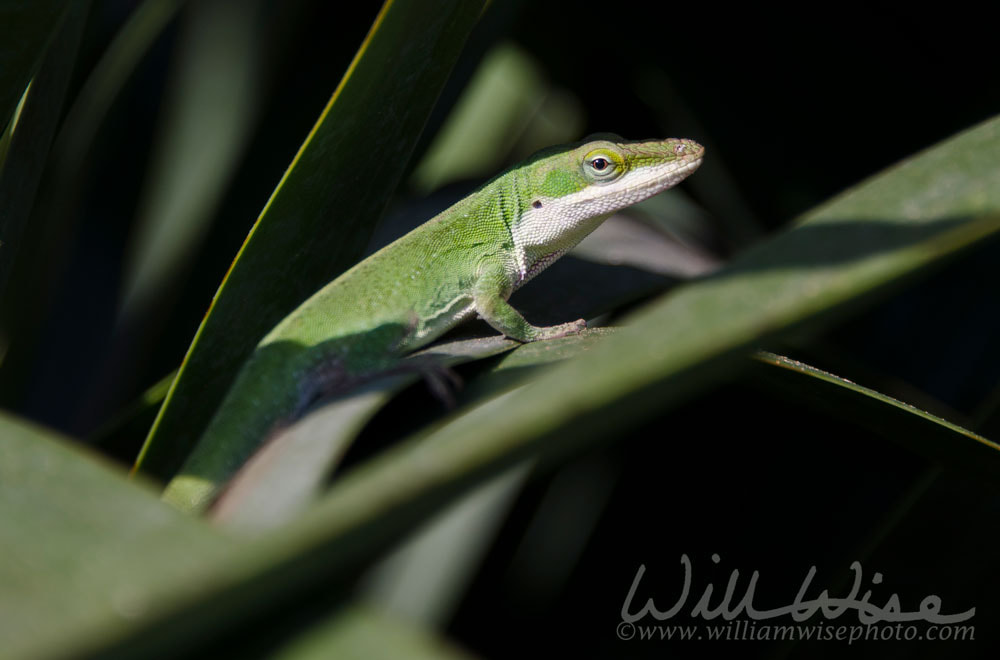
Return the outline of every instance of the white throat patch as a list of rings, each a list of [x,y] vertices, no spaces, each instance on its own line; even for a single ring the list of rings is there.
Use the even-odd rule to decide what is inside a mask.
[[[648,198],[677,184],[701,164],[699,159],[690,161],[678,160],[656,165],[649,165],[627,172],[616,180],[604,185],[592,184],[582,190],[557,198],[538,197],[511,228],[518,272],[515,288],[526,282],[553,261],[576,245],[614,212]]]

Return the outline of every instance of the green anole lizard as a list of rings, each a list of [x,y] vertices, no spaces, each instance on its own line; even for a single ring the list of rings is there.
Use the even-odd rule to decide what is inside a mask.
[[[583,319],[548,327],[533,326],[506,301],[512,293],[573,247],[613,213],[674,186],[697,169],[703,159],[704,147],[685,139],[627,141],[605,134],[582,142],[546,149],[504,172],[429,221],[355,265],[311,296],[260,341],[187,461],[166,488],[163,499],[187,511],[207,509],[225,483],[277,427],[293,422],[317,398],[398,366],[401,357],[477,314],[504,336],[523,342],[551,339],[579,332],[587,326]]]

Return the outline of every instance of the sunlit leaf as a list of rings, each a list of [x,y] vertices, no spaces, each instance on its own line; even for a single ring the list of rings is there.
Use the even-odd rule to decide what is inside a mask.
[[[801,329],[806,321],[813,330],[842,316],[848,303],[859,302],[870,294],[1000,230],[1000,120],[993,119],[869,181],[810,214],[790,230],[760,244],[708,278],[676,289],[632,318],[623,329],[578,358],[565,362],[523,387],[454,418],[444,426],[399,445],[343,476],[314,511],[288,526],[277,544],[287,552],[298,545],[335,543],[340,549],[371,543],[472,485],[528,456],[555,457],[621,432],[623,421],[635,423],[654,411],[661,412],[710,384],[752,348],[785,331]]]

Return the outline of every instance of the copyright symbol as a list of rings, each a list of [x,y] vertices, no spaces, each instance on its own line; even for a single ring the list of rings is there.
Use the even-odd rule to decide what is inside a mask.
[[[616,628],[617,637],[622,640],[629,640],[633,638],[635,634],[635,629],[634,625],[628,622],[622,621]]]

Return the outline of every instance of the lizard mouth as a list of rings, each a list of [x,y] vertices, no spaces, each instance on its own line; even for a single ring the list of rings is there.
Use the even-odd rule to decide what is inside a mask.
[[[684,179],[700,167],[703,161],[703,156],[699,154],[697,157],[691,157],[687,160],[681,160],[673,162],[676,166],[670,169],[646,185],[647,188],[654,188],[665,183],[666,187],[670,187]]]
[[[627,174],[617,181],[601,187],[594,187],[583,192],[573,202],[596,206],[600,206],[603,199],[604,213],[612,213],[648,198],[679,183],[700,167],[703,161],[703,149],[698,145],[698,150],[663,163],[643,166]]]

